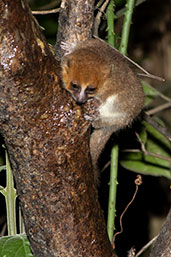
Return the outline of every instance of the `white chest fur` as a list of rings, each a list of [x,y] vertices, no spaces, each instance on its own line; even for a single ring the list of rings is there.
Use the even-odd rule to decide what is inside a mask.
[[[99,115],[102,121],[102,122],[107,123],[114,125],[115,121],[115,119],[117,123],[118,119],[122,119],[124,118],[126,114],[122,112],[121,111],[119,107],[120,105],[117,99],[117,95],[111,95],[113,96],[109,96],[104,103],[100,105],[99,110],[100,115]]]

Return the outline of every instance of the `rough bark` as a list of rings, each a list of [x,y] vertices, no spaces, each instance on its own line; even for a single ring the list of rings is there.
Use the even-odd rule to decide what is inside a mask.
[[[66,0],[62,0],[61,5],[61,10],[58,23],[58,30],[55,48],[56,50],[57,56],[61,57],[63,53],[63,49],[60,49],[60,45],[61,41],[64,42],[69,42],[73,43],[93,37],[92,36],[93,27],[94,9],[94,0],[74,0],[70,1]]]
[[[83,119],[81,107],[76,105],[69,95],[60,85],[59,74],[60,68],[58,63],[49,49],[37,23],[24,0],[0,0],[0,127],[0,131],[4,138],[9,155],[15,179],[23,214],[26,231],[31,244],[31,248],[35,257],[47,257],[98,256],[115,256],[107,236],[105,223],[101,209],[98,202],[98,195],[94,183],[89,151],[89,124]]]
[[[149,257],[170,257],[171,255],[171,208],[166,219],[166,221],[161,230],[153,249],[152,249],[151,253]]]

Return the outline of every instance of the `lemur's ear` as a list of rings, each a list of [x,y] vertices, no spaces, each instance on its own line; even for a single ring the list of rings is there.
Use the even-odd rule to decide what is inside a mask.
[[[67,74],[69,69],[70,67],[71,69],[72,60],[72,56],[68,55],[67,55],[63,57],[62,60],[62,69],[64,74]]]

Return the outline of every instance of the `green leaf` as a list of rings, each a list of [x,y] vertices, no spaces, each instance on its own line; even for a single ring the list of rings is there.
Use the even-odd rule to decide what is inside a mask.
[[[147,142],[146,147],[147,151],[153,153],[162,157],[166,157],[171,159],[171,158],[170,154],[166,151],[164,147],[161,146],[163,145],[158,144],[158,142],[153,139],[155,138],[149,138]],[[166,168],[170,168],[171,166],[171,161],[169,161],[159,158],[148,155],[144,155],[144,157],[145,161],[150,162],[152,164],[153,164],[165,167]]]
[[[165,169],[161,167],[153,165],[149,164],[151,163],[147,163],[140,161],[138,161],[124,160],[119,163],[124,167],[124,168],[140,174],[146,175],[159,176],[163,176],[169,179],[171,179],[171,171],[169,169]]]
[[[33,256],[30,249],[30,244],[25,234],[17,234],[19,235],[11,236],[0,237],[0,257],[33,257]]]
[[[132,152],[122,153],[121,155],[121,159],[120,164],[125,168],[132,171],[143,174],[147,175],[158,176],[163,176],[167,178],[171,178],[171,161],[167,160],[166,160],[146,154],[141,151],[142,152]],[[146,142],[145,147],[148,152],[152,154],[158,155],[163,158],[167,157],[168,159],[171,158],[170,153],[170,143],[164,136],[151,126],[147,124],[148,128],[147,135],[143,135],[144,131],[139,134],[143,142]]]
[[[121,160],[124,160],[129,161],[127,160],[136,161],[142,161],[143,159],[143,155],[145,155],[141,152],[125,152],[127,153],[122,153],[121,156]]]
[[[168,149],[169,152],[171,148],[171,145],[168,139],[160,133],[160,132],[147,122],[146,121],[142,121],[142,123],[145,127],[148,133],[154,137]]]
[[[171,145],[169,140],[164,136],[156,129],[148,123],[144,121],[143,120],[144,129],[143,127],[139,133],[139,135],[143,143],[145,147],[145,148],[144,152],[140,150],[139,149],[140,152],[133,152],[122,153],[120,162],[123,167],[134,172],[143,174],[147,175],[158,176],[163,176],[170,179],[171,177]]]
[[[152,164],[158,165],[162,166],[166,168],[171,168],[171,146],[170,141],[157,130],[152,126],[148,123],[144,121],[143,123],[147,131],[148,135],[148,139],[145,146],[147,151],[160,156],[163,157],[163,159],[155,157],[150,156],[148,155],[144,156],[145,161],[149,162]],[[164,156],[165,157],[170,158],[170,161],[164,160]]]
[[[139,134],[140,137],[143,143],[145,144],[147,140],[147,133],[145,127],[142,126],[140,131]]]
[[[157,90],[151,86],[146,82],[142,80],[141,83],[142,83],[144,92],[146,97],[145,100],[145,106],[148,106],[154,99],[154,98],[158,96],[159,94]]]

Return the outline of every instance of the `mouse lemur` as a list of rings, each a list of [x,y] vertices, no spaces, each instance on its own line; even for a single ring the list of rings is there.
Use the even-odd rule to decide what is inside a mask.
[[[144,95],[142,87],[137,77],[130,67],[125,57],[117,51],[101,40],[95,39],[88,39],[90,40],[83,41],[79,43],[72,49],[70,53],[64,56],[61,62],[62,73],[62,77],[65,89],[70,92],[75,101],[80,104],[83,104],[90,99],[97,99],[99,103],[97,110],[97,116],[93,118],[92,123],[94,130],[91,136],[90,143],[90,151],[93,165],[95,170],[96,170],[98,158],[112,133],[130,124],[133,120],[140,112],[144,105]],[[87,114],[85,118],[88,118]]]

